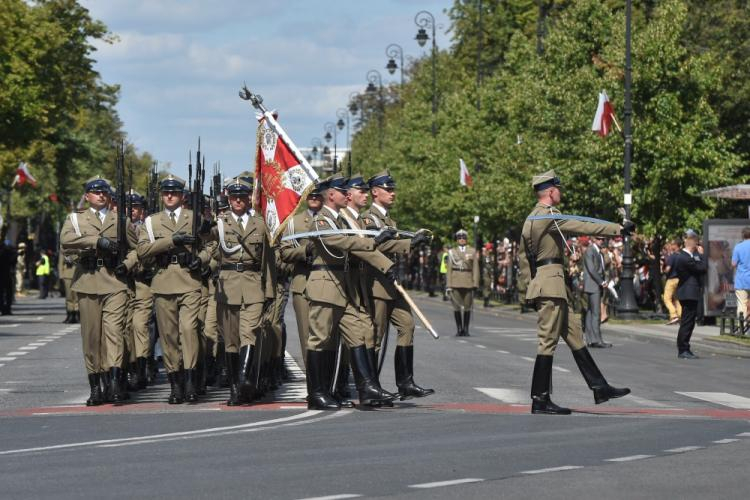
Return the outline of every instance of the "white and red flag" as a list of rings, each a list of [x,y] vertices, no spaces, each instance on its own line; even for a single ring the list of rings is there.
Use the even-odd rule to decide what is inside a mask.
[[[459,159],[460,169],[460,185],[469,187],[473,187],[473,180],[465,163],[463,159]]]
[[[276,120],[275,112],[266,111],[259,119],[257,138],[254,203],[256,210],[260,210],[267,225],[273,242],[282,233],[287,221],[295,212],[299,204],[313,187],[318,177],[316,173],[286,134]]]
[[[611,129],[612,122],[615,118],[613,108],[605,91],[601,91],[599,95],[598,105],[592,126],[592,131],[597,133],[603,137],[607,136]]]
[[[18,168],[17,166],[16,174],[12,183],[12,187],[17,184],[22,186],[28,181],[34,188],[38,184],[36,179],[31,173],[27,164],[23,162],[20,162]]]

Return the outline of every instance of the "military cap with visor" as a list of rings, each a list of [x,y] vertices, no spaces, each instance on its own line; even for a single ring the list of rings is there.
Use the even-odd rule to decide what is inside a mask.
[[[128,193],[127,198],[128,196],[128,202],[133,206],[145,206],[145,198],[141,194],[136,191],[131,189]]]
[[[468,232],[462,228],[455,233],[455,238],[456,240],[463,239],[468,239]]]
[[[388,170],[383,171],[378,173],[371,177],[368,182],[370,189],[377,187],[388,189],[396,189],[396,183]]]
[[[183,193],[185,187],[186,181],[172,174],[170,174],[162,180],[160,184],[160,192],[176,192]]]
[[[248,182],[243,178],[238,176],[231,181],[225,188],[228,195],[233,196],[247,196],[251,193],[253,188],[252,184]]]
[[[368,182],[364,180],[362,174],[356,173],[351,176],[348,182],[348,189],[369,190],[369,186]]]
[[[560,187],[561,183],[560,178],[555,174],[554,170],[549,170],[541,174],[533,176],[531,184],[535,191],[541,191],[547,189],[551,187]]]
[[[99,175],[97,175],[85,181],[84,188],[86,192],[104,192],[108,194],[112,193],[112,189],[109,181]]]
[[[328,189],[335,189],[339,191],[344,192],[348,191],[348,178],[340,174],[335,174],[326,179],[328,185]]]

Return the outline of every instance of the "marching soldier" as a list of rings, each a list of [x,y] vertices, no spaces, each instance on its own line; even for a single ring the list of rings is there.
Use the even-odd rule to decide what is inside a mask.
[[[314,243],[308,239],[293,239],[281,243],[279,251],[280,259],[289,264],[293,265],[289,290],[292,297],[292,304],[295,314],[300,344],[301,358],[304,366],[307,359],[306,351],[309,332],[309,304],[305,294],[306,283],[313,257]],[[293,216],[287,224],[285,235],[299,234],[313,230],[313,217],[322,208],[322,197],[318,185],[308,195],[306,201],[307,209]]]
[[[457,336],[469,336],[469,325],[473,303],[474,291],[479,287],[479,259],[474,248],[467,245],[468,233],[462,229],[455,233],[456,246],[448,250],[447,275],[447,282],[446,287],[449,292],[454,310],[454,314],[457,327]]]
[[[227,405],[234,406],[251,402],[257,390],[255,374],[261,367],[255,363],[262,361],[262,353],[256,351],[256,342],[263,334],[264,318],[273,302],[275,291],[275,278],[274,261],[266,225],[261,217],[251,212],[250,205],[251,183],[236,177],[226,188],[231,210],[219,217],[208,239],[218,242],[213,254],[219,264],[219,274],[216,291],[217,313],[219,331],[224,340],[226,363],[230,381],[230,395]]]
[[[65,294],[66,317],[63,323],[68,323],[73,324],[78,323],[78,313],[79,315],[78,301],[75,293],[72,289],[72,283],[75,272],[76,263],[78,258],[77,254],[70,250],[67,254],[62,251],[62,244],[59,254],[58,267],[60,279],[63,283]]]
[[[208,383],[214,384],[218,387],[229,387],[228,373],[226,369],[225,356],[225,346],[224,341],[218,326],[216,294],[216,285],[218,280],[219,268],[219,264],[214,256],[215,250],[209,263],[210,273],[208,283],[209,297],[204,326],[205,333],[207,337],[217,339],[212,353],[206,353],[213,356],[213,372],[209,372],[208,377]],[[224,195],[217,196],[217,217],[225,213],[229,208],[229,203],[228,198]]]
[[[371,272],[373,307],[371,314],[376,330],[376,351],[381,350],[384,337],[387,333],[389,322],[397,328],[398,337],[394,360],[395,365],[396,382],[401,398],[424,397],[434,393],[434,389],[426,389],[419,386],[413,381],[413,365],[414,347],[413,338],[415,323],[409,306],[394,286],[392,277]],[[388,213],[395,200],[396,183],[387,170],[374,175],[368,181],[373,201],[369,209],[362,217],[367,229],[378,230],[389,228],[396,229],[396,223]],[[426,232],[419,230],[414,238],[385,241],[377,248],[393,261],[399,255],[407,255],[411,249],[429,241],[429,237]]]
[[[123,341],[128,297],[127,273],[136,263],[135,247],[136,241],[135,230],[130,223],[126,229],[127,245],[131,249],[126,256],[118,255],[117,224],[116,215],[108,209],[110,202],[110,183],[97,175],[85,183],[86,198],[90,208],[80,214],[73,212],[66,220],[60,233],[63,251],[78,253],[80,262],[76,266],[71,289],[78,295],[84,356],[91,392],[86,406],[98,405],[104,402],[100,387],[100,380],[109,380],[109,395],[114,403],[121,403],[124,397],[120,384],[124,345]]]
[[[493,251],[493,245],[491,242],[487,242],[483,248],[482,257],[482,266],[483,294],[483,307],[486,308],[490,307],[490,301],[492,293],[497,285],[494,278],[497,264]]]
[[[191,232],[192,211],[182,207],[184,180],[170,174],[160,182],[160,189],[164,210],[146,217],[138,242],[138,255],[141,260],[152,258],[155,262],[156,272],[152,280],[151,289],[154,295],[154,303],[165,368],[172,390],[168,399],[169,404],[179,404],[185,401],[196,402],[198,383],[196,368],[199,348],[198,343],[198,328],[201,294],[200,269],[210,260],[207,252],[203,249],[195,259],[191,253],[192,245],[200,244]]]
[[[130,322],[133,339],[131,361],[131,369],[134,374],[133,383],[137,389],[144,389],[147,384],[147,361],[151,355],[150,348],[150,330],[149,325],[153,309],[154,300],[150,287],[154,273],[154,264],[153,259],[141,259],[132,272],[134,284],[134,292],[129,307]],[[145,215],[145,197],[132,189],[128,194],[131,207],[131,221],[135,228],[138,239],[145,230],[142,223]]]
[[[367,406],[377,406],[393,400],[395,396],[382,389],[375,376],[366,351],[365,334],[369,326],[355,305],[352,293],[348,286],[347,273],[354,271],[349,268],[349,256],[353,251],[372,252],[376,246],[394,237],[395,233],[391,231],[384,231],[373,239],[339,234],[320,236],[313,239],[315,247],[314,258],[306,286],[306,296],[310,302],[309,309],[310,326],[307,353],[308,408],[312,409],[331,410],[340,409],[341,403],[332,396],[331,390],[336,352],[336,334],[341,335],[342,341],[349,347],[352,366],[356,376],[363,380],[358,388],[360,404]],[[336,231],[346,228],[339,211],[346,207],[348,180],[339,173],[322,182],[320,187],[324,201],[323,207],[314,217],[313,224],[316,231]],[[380,267],[378,271],[387,275],[389,280],[395,280],[395,270],[392,266],[387,269]]]
[[[561,215],[554,207],[561,202],[560,178],[552,170],[533,177],[532,183],[538,202],[523,225],[520,246],[521,281],[527,281],[526,300],[534,301],[538,314],[538,348],[531,389],[532,413],[559,414],[571,414],[570,409],[557,406],[550,398],[553,357],[556,346],[561,335],[568,345],[579,368],[589,387],[593,391],[596,405],[626,395],[631,391],[610,386],[602,375],[586,347],[583,337],[580,321],[574,317],[572,292],[566,284],[563,258],[566,241],[565,233],[573,235],[602,235],[613,236],[634,230],[635,225],[628,220],[622,226],[612,223],[599,223],[579,220],[574,216]],[[538,216],[547,216],[552,218],[532,219]]]

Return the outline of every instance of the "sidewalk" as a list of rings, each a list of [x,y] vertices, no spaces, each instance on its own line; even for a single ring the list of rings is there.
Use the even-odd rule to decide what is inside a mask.
[[[603,334],[611,336],[622,336],[645,341],[655,341],[669,345],[674,346],[676,351],[676,341],[678,325],[665,325],[642,321],[633,321],[625,323],[603,323],[602,328]],[[750,346],[719,341],[719,326],[696,326],[691,339],[691,344],[696,354],[705,353],[744,358],[750,358]],[[519,305],[494,304],[489,308],[483,308],[481,300],[474,300],[474,313],[510,318],[528,322],[532,324],[536,324],[536,313],[532,311],[521,315]],[[420,292],[414,292],[414,296],[420,299],[441,303],[449,304],[449,302],[443,302],[440,296],[432,297]]]

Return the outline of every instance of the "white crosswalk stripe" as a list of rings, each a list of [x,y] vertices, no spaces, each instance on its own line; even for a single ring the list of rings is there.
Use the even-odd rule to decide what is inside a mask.
[[[515,404],[528,403],[530,398],[528,394],[527,390],[517,389],[493,388],[483,388],[477,387],[474,389],[494,399],[511,404]]]
[[[750,409],[750,398],[722,392],[680,392],[676,391],[677,394],[704,401],[736,409]]]

